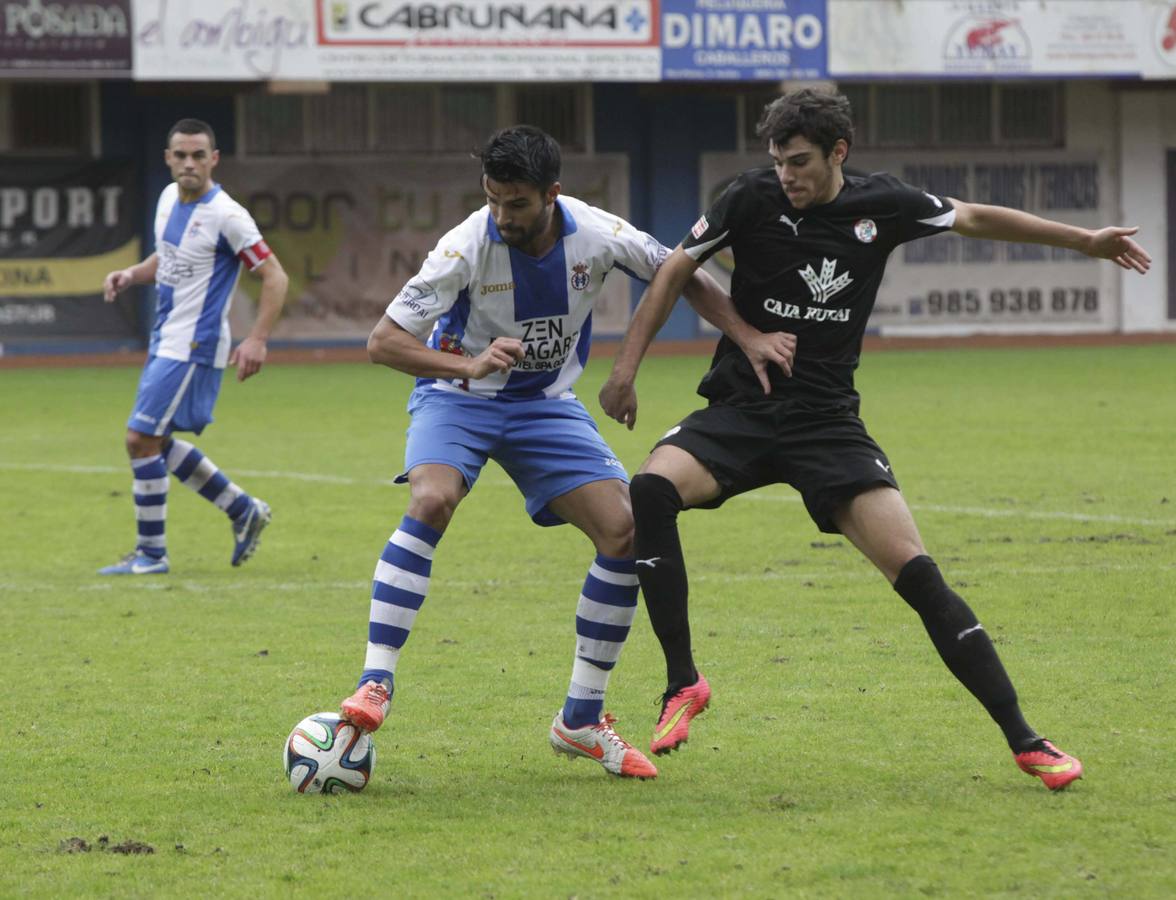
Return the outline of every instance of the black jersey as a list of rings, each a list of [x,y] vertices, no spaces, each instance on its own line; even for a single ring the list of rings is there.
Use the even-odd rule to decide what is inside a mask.
[[[873,308],[889,254],[901,243],[949,229],[955,220],[951,201],[925,193],[885,173],[845,176],[843,189],[830,203],[798,210],[788,199],[772,167],[744,172],[728,187],[682,241],[684,250],[699,263],[729,245],[735,257],[731,293],[737,311],[749,323],[763,332],[786,331],[798,335],[792,378],[785,377],[778,367],[769,366],[773,393],[766,399],[747,358],[725,335],[718,343],[711,368],[697,389],[712,402],[773,399],[813,409],[858,409],[858,399],[853,380],[869,315]]]

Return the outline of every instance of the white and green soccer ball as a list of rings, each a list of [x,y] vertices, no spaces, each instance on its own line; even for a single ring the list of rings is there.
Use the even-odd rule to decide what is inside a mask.
[[[369,735],[335,712],[322,712],[307,717],[296,725],[286,741],[283,757],[285,771],[292,787],[300,793],[333,793],[362,791],[369,781],[375,760],[375,748]]]

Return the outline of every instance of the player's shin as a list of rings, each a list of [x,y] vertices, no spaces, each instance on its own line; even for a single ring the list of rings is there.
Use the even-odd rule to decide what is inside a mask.
[[[934,561],[926,555],[911,559],[898,574],[894,588],[920,616],[931,639],[944,662],[961,683],[978,699],[1002,730],[1011,748],[1016,752],[1039,738],[1023,718],[1014,688],[989,637],[966,602],[948,586]]]
[[[166,543],[165,530],[167,510],[167,494],[168,490],[167,471],[162,455],[131,459],[133,474],[133,497],[135,505],[137,532],[136,551],[153,559],[163,559],[166,555]]]
[[[563,723],[573,729],[600,722],[603,711],[603,702],[609,678],[628,636],[637,606],[638,583],[633,559],[615,559],[598,554],[587,574],[577,606],[576,621],[576,651],[571,680],[562,714]]]
[[[682,507],[682,500],[674,484],[663,476],[642,472],[633,478],[630,489],[635,525],[634,543],[638,578],[653,629],[662,647],[666,660],[668,685],[672,688],[689,686],[699,679],[692,655],[688,610],[688,582],[676,518]]]
[[[378,730],[387,713],[394,687],[394,675],[399,656],[428,590],[433,556],[442,533],[406,515],[387,543],[376,566],[373,578],[365,662],[356,693],[342,702],[341,709],[346,717],[366,731]]]
[[[228,478],[215,464],[190,442],[172,437],[164,448],[167,468],[180,482],[216,506],[233,519],[248,511],[252,503],[252,498]]]

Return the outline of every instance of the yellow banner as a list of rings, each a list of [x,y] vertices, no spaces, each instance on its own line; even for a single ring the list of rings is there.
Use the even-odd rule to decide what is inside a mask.
[[[73,258],[19,259],[0,260],[0,300],[15,298],[101,294],[103,279],[111,271],[128,267],[140,261],[140,241],[136,236],[120,247],[101,255]]]

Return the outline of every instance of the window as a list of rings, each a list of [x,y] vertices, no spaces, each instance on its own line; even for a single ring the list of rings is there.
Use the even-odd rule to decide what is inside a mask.
[[[544,84],[521,86],[514,91],[515,110],[512,119],[517,122],[535,125],[553,136],[566,152],[582,152],[587,150],[587,132],[580,124],[590,119],[586,106],[590,96],[587,91],[568,86]]]
[[[999,88],[1000,118],[1000,131],[1005,141],[1021,144],[1036,144],[1053,145],[1061,142],[1056,137],[1061,133],[1060,116],[1061,102],[1059,92],[1050,85],[1004,85]]]
[[[1062,83],[996,84],[979,81],[952,81],[941,83],[847,83],[838,87],[849,100],[854,114],[856,147],[915,147],[919,148],[988,147],[1013,145],[1061,146],[1064,141]],[[748,141],[762,105],[760,92],[748,92],[740,98],[744,109],[741,137]]]
[[[934,102],[933,87],[929,85],[904,85],[890,85],[876,93],[873,143],[883,145],[930,144],[934,132]]]
[[[405,153],[466,153],[478,147],[497,128],[522,121],[548,130],[569,152],[591,152],[591,105],[588,85],[525,85],[502,87],[494,85],[363,84],[335,84],[325,93],[311,95],[250,93],[239,99],[238,152],[247,155]]]
[[[993,127],[993,93],[989,84],[952,83],[939,86],[938,94],[939,126],[940,142],[945,145],[982,145],[992,143]]]
[[[0,151],[21,154],[90,155],[92,125],[96,120],[97,95],[90,85],[81,83],[12,81],[0,84]]]

